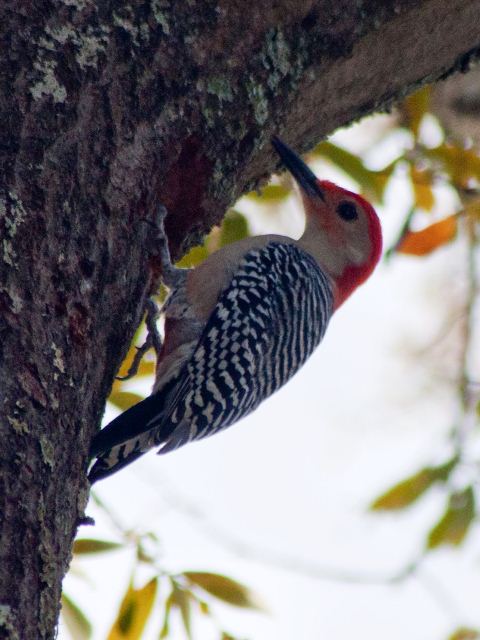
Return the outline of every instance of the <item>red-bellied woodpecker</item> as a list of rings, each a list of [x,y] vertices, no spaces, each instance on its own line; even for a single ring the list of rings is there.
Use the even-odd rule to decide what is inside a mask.
[[[319,180],[303,161],[277,137],[272,142],[283,163],[296,179],[301,193],[306,215],[306,230],[298,241],[278,234],[244,239],[222,248],[194,269],[178,269],[172,266],[163,229],[163,207],[159,238],[164,282],[171,290],[163,309],[165,320],[165,338],[157,363],[156,380],[150,396],[119,416],[94,437],[90,453],[96,460],[89,474],[91,483],[105,477],[125,466],[153,447],[160,447],[158,453],[165,453],[192,441],[211,435],[231,425],[250,412],[291,378],[312,353],[323,337],[332,314],[358,286],[368,278],[379,259],[382,244],[380,223],[374,209],[361,197],[330,182]]]

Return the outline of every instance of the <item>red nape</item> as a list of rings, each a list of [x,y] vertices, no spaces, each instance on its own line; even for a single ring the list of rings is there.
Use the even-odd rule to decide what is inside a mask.
[[[365,263],[364,265],[356,266],[351,265],[346,268],[341,275],[341,276],[336,279],[335,283],[337,287],[334,298],[334,310],[338,309],[357,287],[367,280],[374,268],[376,263]]]

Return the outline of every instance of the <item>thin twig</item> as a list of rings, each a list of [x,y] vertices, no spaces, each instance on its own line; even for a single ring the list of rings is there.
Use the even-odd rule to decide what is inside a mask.
[[[460,368],[458,388],[459,398],[462,416],[457,422],[453,436],[457,455],[461,455],[468,437],[475,423],[475,406],[478,394],[472,389],[469,362],[473,348],[475,313],[476,304],[479,287],[476,260],[477,240],[476,221],[468,216],[465,221],[467,229],[467,273],[468,285],[466,294],[464,327],[460,359]]]

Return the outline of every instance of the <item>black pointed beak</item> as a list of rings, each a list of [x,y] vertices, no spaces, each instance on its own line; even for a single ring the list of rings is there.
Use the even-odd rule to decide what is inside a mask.
[[[302,190],[310,196],[319,197],[323,200],[325,200],[323,192],[319,185],[317,177],[298,155],[276,136],[273,136],[271,140],[273,146],[285,166],[295,179]]]

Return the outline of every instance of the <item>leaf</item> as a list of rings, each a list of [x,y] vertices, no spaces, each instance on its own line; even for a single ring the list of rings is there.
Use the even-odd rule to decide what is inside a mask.
[[[139,377],[149,376],[154,374],[156,366],[154,361],[149,359],[148,360],[144,356],[140,362],[139,366],[135,375]]]
[[[452,183],[456,186],[462,188],[468,187],[470,180],[480,181],[480,157],[474,149],[465,149],[459,146],[447,143],[445,143],[435,148],[423,150],[423,157],[430,161],[449,176]]]
[[[62,606],[61,612],[66,625],[70,633],[74,640],[88,640],[92,634],[92,626],[89,620],[75,602],[70,597],[63,593],[61,598]]]
[[[391,163],[388,167],[381,171],[377,172],[367,169],[360,158],[346,150],[329,142],[321,142],[314,150],[311,155],[315,157],[319,157],[328,160],[339,167],[343,171],[361,185],[362,189],[374,198],[378,200],[382,199],[387,180],[393,171],[395,163]]]
[[[259,605],[255,600],[251,592],[247,587],[236,581],[223,575],[206,572],[184,572],[183,574],[188,580],[213,596],[229,604],[239,607],[258,609]]]
[[[430,211],[433,207],[435,200],[432,188],[433,176],[431,172],[427,170],[422,170],[410,164],[410,175],[415,199],[415,203],[417,207]]]
[[[397,252],[411,255],[422,256],[430,253],[449,242],[455,237],[457,230],[457,215],[454,214],[435,223],[419,231],[413,231],[407,230],[399,242],[396,248]]]
[[[242,239],[249,235],[248,223],[244,215],[235,210],[231,209],[226,215],[222,223],[220,231],[220,237],[219,246],[221,247]]]
[[[476,630],[472,628],[461,627],[455,631],[452,635],[450,635],[448,640],[480,640],[480,631]]]
[[[421,122],[429,107],[431,92],[430,86],[426,86],[412,94],[404,100],[401,106],[401,110],[406,117],[408,126],[417,138]]]
[[[446,511],[441,519],[437,524],[430,532],[428,537],[427,546],[430,549],[447,544],[458,546],[464,539],[475,516],[475,504],[474,495],[472,487],[468,487],[460,492],[455,492],[450,496]]]
[[[382,510],[393,510],[402,509],[410,505],[426,492],[435,482],[447,480],[450,473],[457,463],[456,457],[443,465],[436,467],[427,467],[395,485],[390,489],[375,500],[372,504],[370,508],[377,511]]]
[[[172,594],[172,605],[176,606],[179,608],[181,615],[186,634],[189,640],[192,640],[191,629],[191,595],[189,591],[182,589],[175,585]]]
[[[101,553],[117,550],[123,547],[122,543],[93,539],[84,538],[75,540],[73,547],[73,555]]]
[[[173,590],[166,600],[165,605],[165,609],[164,620],[160,634],[158,638],[163,639],[169,636],[169,629],[170,615],[172,607],[174,603],[174,595]]]
[[[196,266],[205,260],[208,256],[209,252],[205,243],[201,245],[193,247],[179,262],[178,260],[177,266],[181,268],[190,268]]]
[[[131,407],[144,399],[141,395],[133,392],[123,391],[113,391],[109,397],[109,401],[121,409],[125,411]]]
[[[261,193],[259,194],[255,191],[248,193],[245,197],[248,199],[261,204],[269,204],[279,202],[287,198],[292,191],[283,185],[273,184],[268,184],[261,189]]]
[[[476,199],[468,203],[465,207],[465,213],[475,221],[478,222],[480,221],[480,199]]]
[[[153,578],[145,586],[140,589],[135,589],[131,582],[122,601],[117,618],[112,627],[108,636],[108,640],[140,640],[143,631],[153,606],[157,589],[158,582],[157,578]]]

